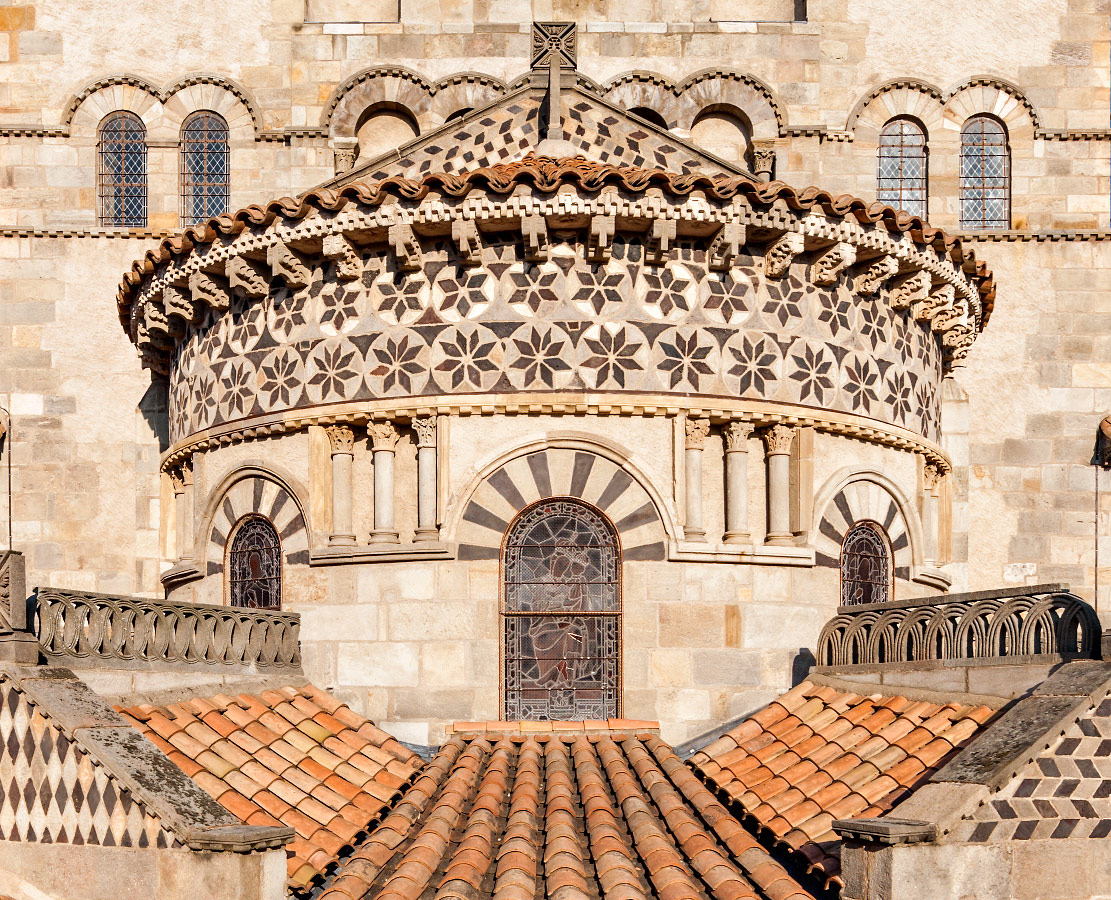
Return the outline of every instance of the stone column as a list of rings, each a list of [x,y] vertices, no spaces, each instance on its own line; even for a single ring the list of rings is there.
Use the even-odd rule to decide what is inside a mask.
[[[747,520],[748,457],[747,442],[755,427],[751,422],[735,421],[727,424],[723,430],[725,445],[726,491],[726,529],[723,539],[726,544],[746,544],[750,542]]]
[[[922,521],[924,537],[924,562],[929,565],[937,566],[939,557],[939,523],[938,506],[939,502],[938,491],[942,476],[941,469],[935,464],[931,463],[925,465],[923,472],[924,478],[924,492],[922,508]]]
[[[330,443],[332,471],[332,532],[329,537],[329,546],[353,546],[356,542],[352,519],[352,478],[354,430],[347,426],[338,425],[325,428]]]
[[[437,421],[435,416],[414,418],[412,425],[417,435],[418,520],[414,538],[416,542],[436,541],[439,536],[437,525]]]
[[[186,460],[180,465],[178,473],[174,478],[177,542],[180,562],[192,561],[194,557],[193,523],[194,509],[194,481],[192,460]],[[181,487],[180,496],[178,492],[179,479]]]
[[[765,543],[771,545],[791,545],[793,541],[790,511],[790,453],[795,434],[795,428],[784,425],[775,425],[761,433],[765,444],[767,475],[767,530]]]
[[[175,538],[174,549],[179,560],[183,558],[186,528],[184,513],[184,480],[180,470],[170,470],[170,477],[173,489],[174,497]]]
[[[368,433],[372,442],[374,479],[374,507],[373,514],[374,524],[370,539],[370,544],[399,544],[399,534],[395,526],[394,503],[394,467],[396,446],[400,435],[392,422],[373,422],[368,425]]]
[[[703,526],[702,507],[702,456],[705,439],[709,431],[709,420],[704,418],[693,418],[687,417],[685,422],[685,515],[684,536],[687,540],[704,541],[706,534]]]

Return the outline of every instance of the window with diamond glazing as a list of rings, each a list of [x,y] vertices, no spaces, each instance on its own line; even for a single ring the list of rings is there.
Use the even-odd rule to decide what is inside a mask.
[[[137,115],[129,112],[118,112],[110,115],[103,121],[99,130],[98,153],[98,221],[102,227],[146,227],[148,214],[146,127]]]
[[[235,529],[228,554],[227,569],[229,584],[229,604],[234,607],[268,610],[281,610],[282,572],[281,547],[279,536],[270,521],[260,516],[252,516],[243,520]]]
[[[841,605],[852,605],[885,602],[891,599],[891,582],[892,564],[889,540],[881,526],[871,521],[861,521],[853,524],[843,539],[840,563]]]
[[[900,118],[889,121],[880,133],[878,156],[877,193],[879,201],[923,218],[927,212],[927,149],[925,131],[911,119]]]
[[[541,501],[523,511],[509,528],[503,550],[503,595],[505,719],[510,720],[570,720],[603,719],[619,716],[621,605],[620,582],[620,555],[616,531],[597,509],[569,498]]]
[[[960,181],[961,230],[1002,230],[1010,227],[1010,187],[1009,150],[1005,126],[990,116],[976,116],[967,121],[961,133]]]
[[[181,162],[182,222],[184,226],[197,225],[229,211],[230,157],[228,126],[221,117],[211,111],[193,114],[185,123],[181,135]]]

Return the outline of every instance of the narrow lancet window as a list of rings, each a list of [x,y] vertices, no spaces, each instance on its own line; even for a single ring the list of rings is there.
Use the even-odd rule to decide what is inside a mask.
[[[280,538],[270,521],[260,516],[249,516],[240,521],[234,530],[228,554],[227,566],[230,606],[266,610],[281,610],[282,566]]]
[[[841,606],[885,602],[891,599],[892,556],[889,541],[881,526],[872,521],[860,521],[853,524],[843,539],[840,560]]]

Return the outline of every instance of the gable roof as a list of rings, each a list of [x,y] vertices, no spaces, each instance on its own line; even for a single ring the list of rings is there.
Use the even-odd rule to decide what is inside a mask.
[[[831,828],[834,819],[876,817],[895,807],[980,731],[996,712],[987,706],[931,703],[896,695],[858,694],[804,681],[692,757],[690,763],[700,776],[777,843],[800,855],[809,870],[830,883],[840,883],[840,840]]]
[[[370,837],[341,866],[320,900],[396,900],[429,897],[505,900],[561,900],[568,897],[619,897],[631,900],[719,900],[741,898],[807,899],[812,897],[711,794],[656,733],[634,730],[590,730],[579,723],[576,731],[536,732],[536,727],[571,727],[572,723],[529,723],[511,732],[512,723],[497,723],[497,729],[451,737]]]
[[[290,825],[297,834],[287,848],[287,869],[291,890],[303,891],[312,887],[344,852],[368,833],[421,767],[422,760],[386,733],[325,692],[310,685],[229,697],[224,694],[161,706],[139,705],[119,711],[199,786],[239,820],[250,825]]]
[[[359,163],[350,170],[320,185],[317,189],[338,187],[356,181],[402,175],[415,180],[432,173],[456,173],[517,161],[538,149],[544,136],[540,127],[547,100],[545,88],[525,84],[491,103],[382,155]],[[611,165],[664,170],[682,174],[701,172],[711,175],[752,175],[742,166],[726,161],[605,100],[578,84],[560,91],[564,140],[587,159],[603,161]]]

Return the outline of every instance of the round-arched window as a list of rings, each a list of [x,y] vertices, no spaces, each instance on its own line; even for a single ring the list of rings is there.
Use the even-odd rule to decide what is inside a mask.
[[[201,111],[190,116],[181,130],[181,212],[183,226],[195,226],[229,211],[230,181],[230,150],[228,126],[222,117],[213,112]]]
[[[960,199],[960,226],[962,230],[1006,229],[1010,227],[1010,157],[1006,130],[1003,124],[990,116],[979,115],[967,120],[961,132],[960,169],[959,185]]]
[[[260,516],[249,516],[240,521],[234,530],[228,553],[227,567],[229,590],[229,604],[234,607],[268,610],[281,610],[282,574],[281,545],[279,536],[269,520]]]
[[[148,201],[147,180],[147,148],[146,129],[141,119],[132,112],[122,111],[110,115],[100,124],[98,150],[98,218],[100,226],[113,227],[146,227]]]
[[[510,720],[569,720],[606,719],[620,715],[620,645],[621,623],[620,554],[616,531],[601,512],[585,503],[567,498],[545,499],[525,509],[509,527],[503,546],[503,595],[505,719]]]
[[[895,118],[884,125],[879,137],[877,181],[877,198],[881,202],[924,218],[927,211],[927,148],[925,132],[919,124],[909,118]]]
[[[841,605],[854,605],[885,602],[891,599],[891,583],[892,565],[890,543],[882,527],[873,521],[858,521],[852,525],[843,539],[840,559]]]

